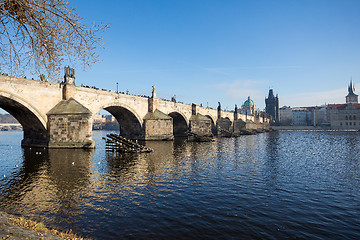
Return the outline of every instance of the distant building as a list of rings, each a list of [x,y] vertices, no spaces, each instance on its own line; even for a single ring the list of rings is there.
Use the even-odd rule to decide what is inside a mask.
[[[241,108],[243,113],[249,115],[254,115],[256,110],[256,106],[253,100],[251,100],[250,95],[247,100],[244,103]]]
[[[355,94],[355,89],[351,79],[348,89],[348,94],[346,97],[346,104],[328,104],[327,110],[328,120],[332,129],[347,130],[360,130],[360,105],[358,102],[358,95]]]
[[[280,124],[283,125],[288,126],[293,125],[293,123],[292,108],[289,106],[284,106],[279,109],[280,117]]]
[[[311,125],[311,114],[309,110],[308,112],[308,109],[304,107],[298,107],[296,108],[292,108],[293,125],[298,126],[306,126]]]
[[[324,105],[320,106],[304,107],[296,107],[292,108],[289,106],[283,106],[280,110],[280,125],[287,126],[291,125],[302,126],[327,126],[329,125],[327,119],[327,107]]]
[[[310,116],[310,125],[317,126],[329,126],[329,124],[327,118],[327,106],[325,105],[321,105],[323,106],[307,107],[307,109],[310,113],[309,118]]]
[[[351,80],[349,85],[348,88],[348,95],[346,97],[346,103],[358,103],[358,95],[355,94],[355,88],[352,82],[352,80]]]
[[[277,125],[278,125],[280,121],[279,102],[278,95],[274,96],[273,89],[270,89],[269,91],[268,98],[265,98],[265,102],[266,106],[265,112],[271,116],[271,123]]]
[[[119,129],[119,125],[117,121],[114,116],[110,115],[96,115],[94,116],[93,117],[93,130],[117,130]]]

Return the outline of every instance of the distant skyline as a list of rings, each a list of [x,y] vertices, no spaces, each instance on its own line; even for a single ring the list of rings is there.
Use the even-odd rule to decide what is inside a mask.
[[[250,95],[260,110],[264,109],[266,97],[270,88],[274,89],[274,93],[279,95],[280,106],[310,106],[334,103],[344,103],[351,77],[356,87],[360,87],[360,1],[310,0],[295,1],[283,0],[274,1],[262,0],[247,1],[231,0],[120,0],[96,1],[70,0],[70,3],[88,23],[98,22],[111,23],[111,27],[104,34],[106,48],[100,51],[101,62],[84,72],[80,67],[76,67],[76,85],[80,84],[115,90],[118,81],[120,91],[143,95],[151,95],[151,86],[156,85],[158,97],[169,99],[176,94],[177,101],[188,103],[195,103],[216,108],[219,101],[224,109],[233,110],[236,103],[239,108]]]

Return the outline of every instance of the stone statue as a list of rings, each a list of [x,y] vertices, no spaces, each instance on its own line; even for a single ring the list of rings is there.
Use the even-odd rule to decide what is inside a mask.
[[[156,98],[156,92],[155,85],[153,85],[152,88],[152,98]]]
[[[75,71],[72,67],[71,69],[68,65],[67,68],[65,65],[64,70],[65,73],[64,78],[64,82],[67,84],[75,84]]]
[[[72,67],[71,69],[68,65],[66,68],[66,65],[64,69],[65,73],[65,77],[69,77],[74,78],[75,74],[75,71]]]
[[[217,113],[218,119],[221,119],[221,104],[219,101],[218,104]]]

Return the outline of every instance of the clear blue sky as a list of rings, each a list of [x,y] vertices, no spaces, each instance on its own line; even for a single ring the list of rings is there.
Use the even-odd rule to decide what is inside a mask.
[[[151,85],[156,85],[158,96],[169,99],[175,94],[178,101],[201,104],[216,107],[219,100],[224,108],[233,109],[236,103],[239,107],[250,95],[260,109],[265,107],[264,99],[270,87],[279,94],[280,105],[301,106],[320,105],[326,103],[344,103],[350,78],[360,90],[360,1],[332,0],[271,1],[245,0],[110,0],[103,1],[92,0],[71,0],[71,5],[76,6],[78,13],[90,23],[103,21],[112,25],[104,35],[106,49],[100,51],[102,61],[85,72],[76,68],[76,85],[82,84],[116,90],[116,82],[119,82],[119,90],[124,92],[128,89],[130,93],[151,95]]]

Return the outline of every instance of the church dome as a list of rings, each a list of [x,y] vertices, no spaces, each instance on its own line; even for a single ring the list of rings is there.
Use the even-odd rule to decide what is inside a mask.
[[[247,100],[244,102],[243,106],[255,106],[255,104],[253,100],[249,98],[251,97],[249,96]]]

